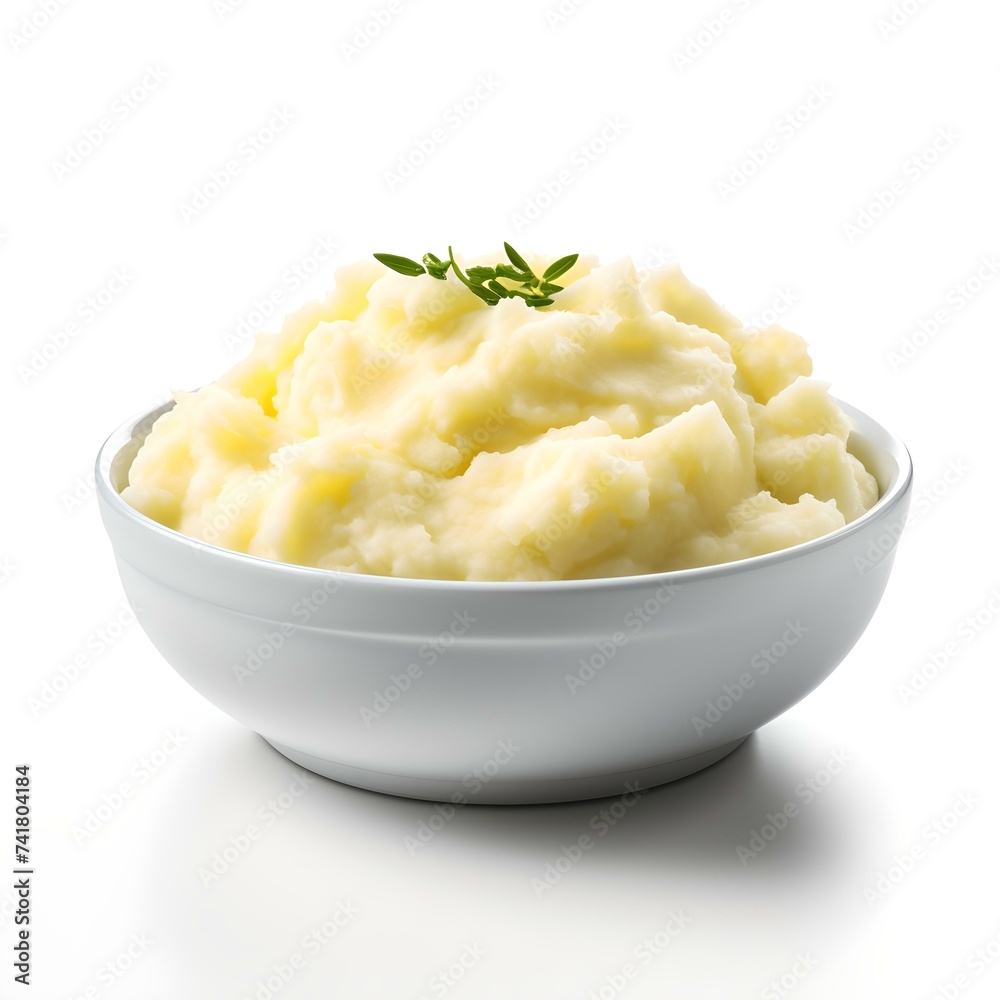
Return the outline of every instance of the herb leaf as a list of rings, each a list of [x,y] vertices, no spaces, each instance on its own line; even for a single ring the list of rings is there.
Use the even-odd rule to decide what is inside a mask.
[[[507,264],[500,263],[496,266],[495,270],[498,277],[505,277],[523,283],[530,281],[534,276],[529,272],[524,272]]]
[[[495,293],[472,281],[460,268],[454,258],[453,250],[450,245],[448,249],[449,257],[449,261],[456,276],[475,294],[489,305],[495,305],[500,301],[500,297]]]
[[[526,261],[510,244],[505,242],[504,248],[510,263],[497,263],[494,267],[475,265],[463,272],[455,260],[452,247],[448,246],[448,260],[443,260],[429,252],[423,255],[422,264],[409,258],[391,254],[375,253],[375,258],[394,271],[407,276],[418,276],[425,273],[438,280],[446,280],[449,268],[468,289],[489,306],[496,306],[502,299],[519,297],[529,306],[540,307],[553,304],[552,294],[563,290],[564,286],[555,284],[553,280],[570,269],[578,259],[579,254],[565,256],[551,264],[540,278],[534,274]],[[509,287],[499,282],[499,278],[518,283],[521,287]]]
[[[487,305],[494,306],[499,302],[500,296],[480,285],[469,285],[470,289],[479,297],[485,301]]]
[[[386,266],[399,273],[409,276],[414,276],[425,273],[425,268],[417,262],[405,257],[391,254],[382,254],[376,253],[373,256]]]
[[[425,253],[422,259],[428,273],[433,277],[443,281],[446,277],[446,273],[451,265],[449,260],[442,262],[437,256],[432,253]]]
[[[480,266],[474,266],[467,269],[466,274],[475,281],[480,282],[485,280],[494,278],[496,274],[495,268]]]
[[[528,274],[532,274],[531,268],[524,259],[509,243],[505,242],[504,248],[512,264]]]
[[[561,258],[549,266],[542,275],[544,281],[551,281],[568,271],[577,262],[579,254],[572,254]]]

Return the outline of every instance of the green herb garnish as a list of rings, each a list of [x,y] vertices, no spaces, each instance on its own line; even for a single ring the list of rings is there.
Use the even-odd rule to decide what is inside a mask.
[[[520,297],[531,307],[541,307],[553,304],[552,295],[563,290],[564,286],[557,284],[553,281],[569,270],[577,261],[579,254],[567,255],[552,263],[540,277],[535,275],[526,261],[510,244],[505,242],[504,247],[510,263],[499,263],[493,267],[476,265],[463,272],[455,260],[452,247],[448,247],[448,260],[442,260],[432,253],[423,254],[422,263],[394,254],[375,253],[374,257],[390,269],[407,276],[415,276],[426,273],[439,280],[445,280],[449,267],[471,292],[491,306],[495,306],[503,298]],[[518,288],[502,284],[500,278],[515,283]]]

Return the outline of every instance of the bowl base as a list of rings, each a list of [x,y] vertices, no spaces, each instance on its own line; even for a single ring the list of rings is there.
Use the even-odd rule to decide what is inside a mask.
[[[348,785],[397,796],[435,802],[471,804],[544,804],[619,796],[628,791],[644,790],[688,776],[717,762],[738,748],[749,736],[744,736],[734,741],[694,755],[628,771],[591,776],[568,778],[511,779],[495,778],[484,783],[476,792],[461,780],[431,779],[380,772],[323,759],[264,738],[277,751],[308,770]]]

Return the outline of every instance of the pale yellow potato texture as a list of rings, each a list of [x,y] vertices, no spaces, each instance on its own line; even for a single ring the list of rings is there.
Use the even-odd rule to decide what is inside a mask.
[[[288,317],[279,333],[258,335],[252,353],[214,383],[192,393],[177,393],[175,407],[159,418],[131,466],[124,499],[141,513],[192,538],[268,559],[364,574],[451,580],[536,581],[644,574],[721,563],[778,550],[827,534],[858,517],[878,500],[876,481],[845,447],[852,424],[817,380],[803,339],[777,326],[749,330],[671,266],[640,274],[628,258],[604,267],[582,257],[562,279],[553,305],[537,309],[514,297],[489,308],[449,273],[447,280],[397,275],[374,260],[339,268],[333,293]],[[550,260],[528,256],[538,274]]]

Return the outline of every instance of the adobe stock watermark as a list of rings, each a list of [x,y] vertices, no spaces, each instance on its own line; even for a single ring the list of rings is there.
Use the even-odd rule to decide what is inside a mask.
[[[56,666],[35,694],[27,698],[27,705],[33,718],[37,718],[59,700],[66,691],[111,648],[116,644],[132,629],[143,609],[139,604],[134,608],[123,602],[119,612],[87,635],[72,658]]]
[[[555,858],[545,864],[540,876],[531,878],[529,883],[536,897],[540,898],[549,892],[593,850],[609,832],[621,822],[649,790],[635,783],[627,782],[623,786],[625,791],[612,805],[599,810],[590,817],[587,826],[590,833],[582,833],[568,845],[564,844]]]
[[[460,781],[464,790],[453,792],[448,801],[435,803],[427,819],[418,821],[414,834],[403,836],[403,843],[411,857],[430,843],[455,817],[460,809],[471,803],[484,787],[497,777],[503,769],[523,748],[509,739],[499,740],[492,755],[465,774]]]
[[[849,244],[853,245],[873,229],[947,154],[962,137],[953,126],[943,126],[937,130],[934,137],[916,152],[905,159],[899,170],[891,179],[875,189],[871,197],[856,208],[851,222],[844,223],[842,228]]]
[[[229,836],[225,845],[213,853],[206,863],[198,868],[197,875],[203,887],[207,888],[216,883],[230,871],[269,830],[273,828],[280,818],[286,815],[309,789],[319,781],[318,777],[304,770],[299,770],[291,782],[275,797],[267,800],[256,812],[255,821],[247,824],[235,834]]]
[[[633,286],[631,279],[621,281],[605,293],[605,297],[594,309],[592,313],[573,315],[574,324],[565,334],[563,338],[565,350],[573,351],[578,347],[584,347],[592,343],[597,336],[610,329],[607,314],[614,313],[620,306],[620,296],[630,294]],[[633,261],[636,282],[640,283],[650,276],[654,271],[664,266],[677,263],[676,255],[668,248],[661,244],[654,246],[648,246],[637,260]]]
[[[290,299],[325,266],[332,263],[340,246],[331,236],[324,235],[317,238],[306,253],[298,258],[284,270],[270,288],[253,299],[249,307],[238,316],[232,326],[222,336],[224,345],[234,351],[244,348],[282,308],[287,308]]]
[[[922,827],[919,838],[901,852],[893,855],[891,863],[883,870],[878,872],[872,883],[864,887],[863,896],[870,910],[888,896],[910,875],[931,856],[934,851],[948,840],[981,803],[979,795],[972,791],[964,791],[940,814]]]
[[[648,277],[653,271],[668,265],[677,263],[676,254],[670,249],[662,244],[647,246],[635,264],[636,275],[640,283]]]
[[[972,467],[965,458],[952,458],[942,472],[913,491],[911,499],[911,514],[907,521],[907,526],[932,510],[962,481],[972,472]]]
[[[981,256],[975,268],[948,290],[935,310],[906,334],[894,349],[888,352],[886,356],[893,372],[897,373],[905,368],[948,326],[957,318],[962,311],[984,291],[992,287],[995,278],[1000,272],[1000,262],[996,253]]]
[[[501,406],[494,406],[488,410],[485,418],[479,426],[465,434],[457,435],[451,443],[457,453],[436,471],[437,479],[424,478],[408,492],[400,495],[394,504],[394,511],[397,515],[405,518],[417,512],[436,496],[441,483],[440,477],[447,477],[478,454],[494,435],[498,433],[510,419],[510,414]]]
[[[296,120],[296,114],[283,105],[272,108],[269,118],[265,122],[242,139],[221,166],[212,169],[206,178],[193,188],[189,199],[180,202],[177,207],[181,220],[189,225],[200,217],[216,202],[238,177],[244,176],[245,169],[252,164],[278,140]]]
[[[753,4],[756,0],[733,0],[723,6],[714,14],[704,19],[697,29],[686,36],[681,46],[673,52],[673,62],[678,73],[683,73],[705,54]]]
[[[813,803],[830,785],[835,777],[841,774],[853,759],[845,750],[837,750],[832,753],[824,766],[796,785],[792,798],[787,801],[775,812],[766,814],[765,821],[760,828],[748,831],[749,837],[747,844],[739,844],[734,851],[744,867],[764,852],[793,821],[801,815],[803,808]]]
[[[612,1000],[625,990],[632,981],[640,977],[643,969],[666,952],[681,933],[693,923],[693,918],[683,910],[671,910],[666,921],[653,933],[634,948],[628,960],[611,973],[604,975],[601,986],[587,993],[587,1000]]]
[[[588,658],[579,658],[579,669],[574,673],[564,675],[568,690],[574,696],[597,676],[616,656],[619,651],[623,648],[651,622],[655,620],[667,605],[681,590],[680,585],[669,581],[660,586],[654,594],[641,605],[636,605],[622,617],[623,630],[617,630],[594,644],[594,651]]]
[[[817,84],[812,86],[805,98],[778,118],[769,133],[746,148],[730,168],[723,179],[718,179],[715,185],[717,193],[724,204],[737,194],[807,125],[834,99],[833,91],[828,84]]]
[[[300,940],[297,949],[275,964],[255,982],[252,988],[253,992],[244,992],[241,1000],[272,1000],[280,995],[301,970],[305,968],[309,959],[317,957],[324,952],[343,930],[355,920],[361,911],[351,901],[342,901],[337,903],[326,920],[308,931]]]
[[[798,986],[820,963],[808,952],[798,952],[795,956],[791,967],[779,977],[771,980],[761,992],[761,1000],[780,1000],[794,991]]]
[[[548,517],[543,527],[530,531],[518,542],[519,555],[528,562],[544,559],[553,546],[578,525],[583,516],[593,504],[618,482],[621,476],[636,464],[621,456],[608,454],[606,466],[588,480],[583,490],[575,493],[572,506],[569,510],[560,510]],[[585,329],[590,332],[589,324]]]
[[[19,913],[19,898],[12,889],[7,889],[0,901],[0,928]]]
[[[1000,615],[1000,588],[994,587],[986,601],[963,617],[954,630],[954,637],[949,639],[939,647],[930,651],[919,665],[911,669],[906,680],[897,684],[896,690],[903,707],[912,704],[938,677],[951,668],[961,655],[994,624]]]
[[[128,770],[128,777],[123,779],[110,791],[102,794],[100,802],[89,808],[80,820],[71,826],[71,834],[78,847],[82,847],[104,829],[141,791],[155,775],[159,772],[189,740],[189,736],[179,730],[169,730],[153,750],[140,757]]]
[[[408,352],[413,343],[425,334],[429,326],[446,313],[459,295],[460,286],[457,282],[446,280],[442,282],[436,282],[434,294],[421,300],[416,313],[407,325],[391,339],[381,345],[380,349],[351,374],[351,386],[358,392],[366,390],[395,365],[399,358]]]
[[[243,662],[231,664],[232,672],[241,686],[265,667],[275,655],[295,633],[297,625],[287,620],[275,624],[277,628],[262,633],[256,646],[246,648]],[[334,597],[343,584],[342,574],[332,573],[311,592],[298,599],[289,609],[288,616],[301,626],[307,625],[314,615]]]
[[[92,467],[86,472],[82,473],[76,477],[72,484],[63,489],[59,496],[60,504],[66,514],[72,514],[86,506],[96,493],[96,471]]]
[[[361,392],[371,387],[387,372],[394,368],[399,359],[407,354],[414,343],[414,336],[409,327],[405,325],[400,331],[387,340],[380,343],[376,352],[370,355],[360,368],[355,368],[351,374],[351,383],[356,392]]]
[[[959,970],[944,982],[935,982],[935,991],[929,1000],[956,1000],[968,990],[972,989],[980,978],[993,969],[1000,961],[1000,932],[995,932],[980,945],[967,954]]]
[[[87,507],[96,494],[96,471],[92,463],[81,472],[60,493],[58,499],[65,514],[72,515]],[[155,412],[173,400],[173,394],[163,394],[151,398],[148,402],[148,409]],[[142,436],[148,434],[156,418],[146,416],[134,428],[135,435]]]
[[[896,35],[911,22],[915,15],[921,12],[931,0],[899,0],[876,21],[876,26],[883,41],[887,41]]]
[[[582,8],[587,4],[589,0],[559,0],[559,2],[551,5],[545,9],[545,20],[550,29],[562,27]]]
[[[715,699],[706,702],[704,716],[693,716],[691,720],[697,735],[701,737],[725,717],[757,683],[759,679],[766,676],[809,631],[809,627],[803,624],[799,618],[794,621],[786,620],[784,632],[767,647],[763,647],[750,658],[749,663],[754,672],[745,671],[732,683],[723,684],[721,691]]]
[[[20,54],[43,32],[72,0],[38,0],[30,12],[23,15],[14,27],[8,30],[8,42],[15,54]]]
[[[116,267],[97,289],[79,301],[73,311],[72,318],[68,319],[59,327],[51,331],[17,367],[16,372],[23,387],[33,383],[100,319],[134,281],[134,275],[130,268]]]
[[[120,126],[134,115],[168,78],[169,72],[158,64],[145,67],[141,78],[130,86],[120,91],[111,101],[105,113],[82,129],[78,136],[67,144],[60,159],[53,159],[51,166],[56,180],[63,181],[92,156]]]
[[[137,932],[132,935],[127,945],[119,952],[101,964],[93,982],[81,991],[74,993],[72,1000],[96,1000],[108,994],[112,987],[119,985],[121,981],[153,947],[153,940],[144,932]]]
[[[358,22],[344,39],[340,43],[341,54],[347,64],[351,64],[356,58],[369,49],[406,8],[413,4],[413,0],[388,0],[385,4],[372,8],[362,21]]]
[[[565,165],[546,178],[538,189],[525,199],[518,210],[511,213],[510,219],[516,233],[522,232],[536,222],[565,194],[567,190],[613,147],[618,143],[630,126],[619,114],[606,117],[601,128],[588,139],[581,143],[571,152]]]
[[[452,622],[434,638],[421,644],[414,659],[398,674],[390,674],[390,682],[384,689],[374,691],[370,706],[360,706],[359,711],[362,719],[368,728],[386,713],[424,674],[424,670],[435,665],[454,644],[457,639],[470,631],[477,618],[465,610],[454,612]]]
[[[787,315],[798,301],[797,295],[791,288],[785,287],[778,290],[769,302],[752,314],[746,321],[744,325],[746,329],[766,329],[775,325]]]
[[[244,7],[246,0],[213,0],[212,7],[219,20],[222,21]]]
[[[868,542],[863,551],[854,555],[853,562],[859,576],[865,576],[880,565],[886,557],[892,553],[904,530],[912,531],[914,526],[920,522],[950,494],[957,484],[966,478],[972,470],[965,458],[950,459],[948,465],[942,473],[913,491],[909,510],[905,518],[888,523],[878,536]]]
[[[491,74],[480,76],[473,87],[444,110],[439,122],[415,139],[408,148],[398,155],[393,169],[383,171],[383,178],[389,191],[395,191],[414,176],[436,153],[443,146],[489,102],[500,88],[500,82]]]
[[[255,471],[246,477],[239,486],[227,493],[225,501],[216,503],[204,532],[204,540],[212,544],[220,544],[224,532],[238,522],[242,514],[256,502],[274,483],[280,476],[283,469],[295,462],[299,455],[300,450],[295,444],[282,446],[270,456],[270,464],[268,468]]]
[[[473,969],[487,954],[485,948],[477,942],[472,942],[466,944],[456,959],[445,968],[440,970],[430,977],[427,983],[428,992],[420,995],[417,1000],[430,1000],[430,997],[440,997],[462,982],[469,971]]]

